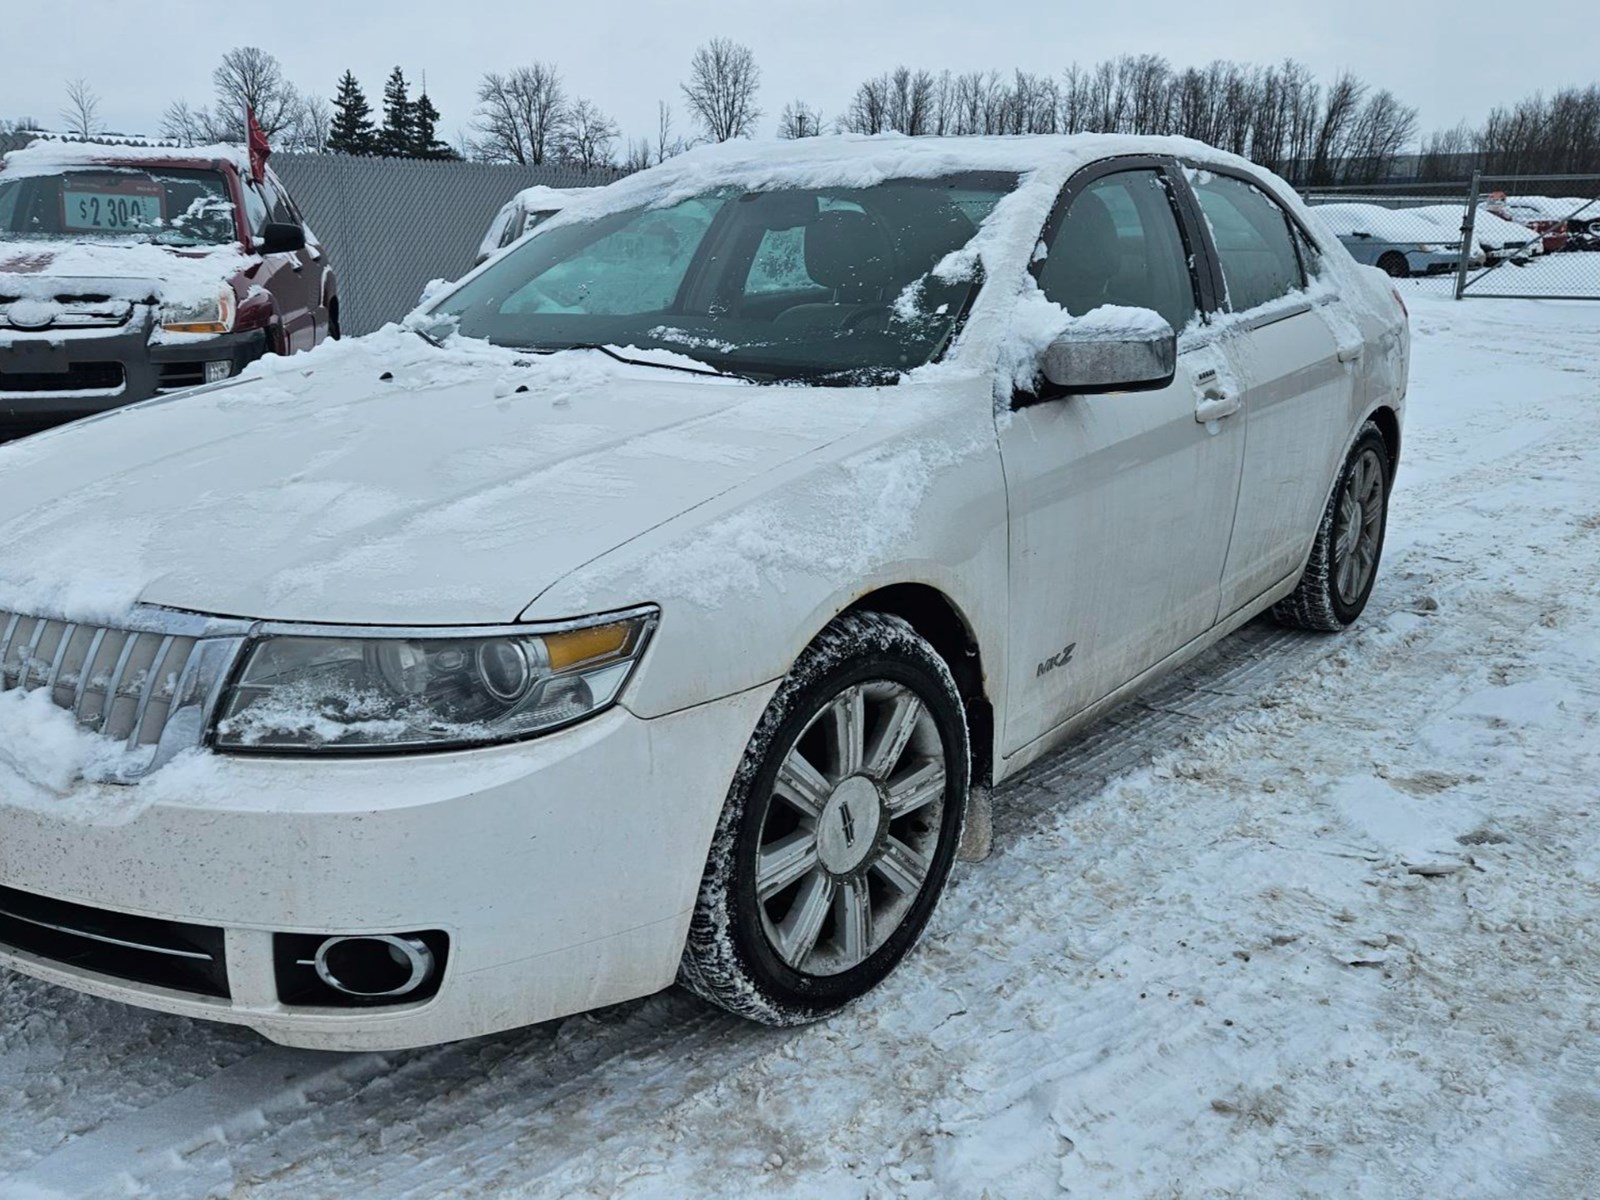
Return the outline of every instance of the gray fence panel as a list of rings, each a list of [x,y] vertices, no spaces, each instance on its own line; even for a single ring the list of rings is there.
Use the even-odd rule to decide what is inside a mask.
[[[329,155],[274,155],[271,163],[330,255],[338,277],[342,324],[345,334],[361,335],[402,317],[415,306],[425,285],[435,278],[457,278],[472,267],[479,244],[497,210],[519,190],[538,184],[555,187],[601,186],[615,177],[608,173],[463,162],[349,157]]]

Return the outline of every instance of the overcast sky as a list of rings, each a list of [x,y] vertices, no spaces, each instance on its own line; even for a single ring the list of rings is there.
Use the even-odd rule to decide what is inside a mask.
[[[793,0],[664,2],[640,0],[398,0],[244,5],[213,0],[76,0],[71,5],[0,3],[0,117],[59,125],[64,81],[82,75],[102,97],[101,117],[110,128],[155,134],[165,105],[180,96],[200,105],[211,101],[210,72],[226,49],[253,43],[276,55],[296,86],[331,97],[339,74],[352,68],[376,108],[386,74],[398,63],[413,82],[426,75],[428,90],[443,115],[439,135],[456,142],[471,119],[480,74],[543,59],[557,64],[573,94],[592,97],[632,136],[653,135],[657,99],[673,102],[682,133],[688,125],[678,89],[696,44],[721,33],[752,46],[762,71],[762,133],[771,133],[784,102],[798,96],[836,117],[859,80],[900,63],[937,69],[1012,68],[1049,72],[1126,53],[1158,52],[1180,66],[1221,57],[1254,63],[1296,57],[1325,79],[1346,68],[1419,108],[1423,130],[1480,120],[1493,105],[1600,76],[1595,29],[1600,0],[1546,0],[1526,7],[1504,0],[1323,0],[1270,5],[1266,0],[1147,0],[1087,4],[1066,0]]]

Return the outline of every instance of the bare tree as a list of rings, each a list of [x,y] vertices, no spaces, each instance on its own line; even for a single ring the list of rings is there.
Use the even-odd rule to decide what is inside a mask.
[[[271,139],[289,126],[300,104],[300,98],[296,89],[283,75],[280,64],[274,56],[256,47],[246,46],[230,50],[212,74],[216,104],[212,115],[219,132],[225,126],[229,132],[237,130],[237,135],[223,140],[243,140],[243,107],[248,105],[264,133]]]
[[[822,131],[822,117],[820,111],[810,106],[802,100],[797,99],[786,104],[780,116],[778,130],[778,137],[786,139],[798,139],[819,136]]]
[[[662,163],[667,159],[683,152],[687,147],[683,139],[673,134],[673,118],[671,106],[664,101],[658,101],[658,128],[654,153],[656,164]]]
[[[585,172],[612,165],[612,148],[620,132],[616,123],[589,99],[580,99],[565,108],[560,123],[554,131],[555,155],[561,160]]]
[[[761,75],[750,49],[727,38],[718,37],[697,49],[691,62],[690,81],[681,87],[690,109],[710,140],[720,143],[751,134],[762,111],[754,105]]]
[[[66,82],[67,105],[61,111],[61,116],[69,132],[85,139],[91,138],[103,131],[98,115],[101,100],[82,77]]]
[[[475,125],[477,136],[472,143],[475,156],[492,161],[541,165],[554,148],[556,134],[567,114],[567,97],[559,72],[552,64],[537,62],[506,74],[486,73],[478,89],[479,106]]]
[[[283,147],[289,151],[305,153],[324,153],[327,149],[333,121],[332,109],[327,100],[320,95],[306,95],[301,97],[290,117],[289,123],[282,137]]]
[[[620,165],[620,170],[626,174],[635,173],[650,168],[654,163],[654,146],[649,138],[630,139]]]
[[[842,131],[868,135],[881,133],[889,129],[889,77],[885,75],[861,82],[852,98],[844,115],[839,118],[839,127]]]
[[[215,102],[211,109],[191,108],[185,99],[176,100],[163,114],[163,135],[189,146],[204,142],[241,142],[245,140],[244,110],[248,105],[268,140],[275,140],[299,118],[302,100],[296,88],[284,76],[277,58],[255,46],[231,49],[212,73]]]
[[[1417,109],[1402,104],[1387,88],[1370,95],[1353,125],[1344,158],[1342,181],[1346,183],[1372,183],[1387,177],[1399,153],[1414,137],[1417,125]]]
[[[1345,157],[1366,85],[1346,71],[1340,75],[1328,89],[1311,157],[1309,181],[1315,184],[1329,184],[1335,182],[1336,167]]]
[[[179,99],[169,105],[162,115],[162,136],[187,148],[212,140],[206,135],[209,122],[208,114],[192,109],[186,100]]]

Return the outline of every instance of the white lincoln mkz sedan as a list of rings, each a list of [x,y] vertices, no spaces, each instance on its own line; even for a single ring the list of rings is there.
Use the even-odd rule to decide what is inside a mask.
[[[398,1048],[484,1034],[649,994],[676,981],[729,1010],[776,1025],[824,1017],[879,985],[921,937],[987,791],[1161,674],[1266,610],[1292,625],[1333,632],[1356,620],[1374,586],[1399,448],[1410,339],[1403,307],[1380,272],[1356,265],[1275,176],[1193,141],[1088,136],[985,139],[825,138],[701,149],[612,185],[474,272],[403,325],[0,448],[0,965],[148,1008],[243,1024],[285,1044],[336,1049]]]

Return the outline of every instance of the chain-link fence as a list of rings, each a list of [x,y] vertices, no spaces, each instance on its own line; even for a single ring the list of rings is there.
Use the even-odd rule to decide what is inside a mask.
[[[1474,175],[1463,208],[1463,231],[1476,242],[1507,223],[1531,231],[1535,236],[1523,272],[1494,272],[1491,264],[1479,266],[1463,258],[1457,269],[1455,298],[1501,298],[1600,299],[1600,175],[1492,176]]]
[[[1306,200],[1322,223],[1359,261],[1379,268],[1395,278],[1409,280],[1408,288],[1460,297],[1600,299],[1600,184],[1600,176],[1480,177],[1463,181],[1307,191]]]

